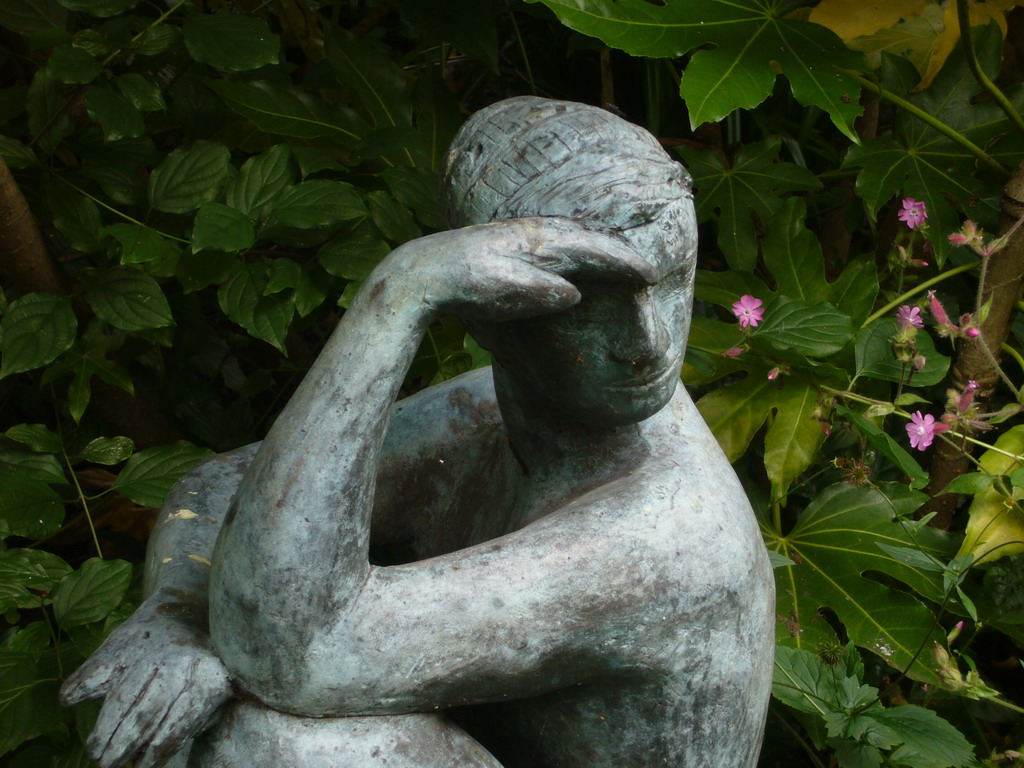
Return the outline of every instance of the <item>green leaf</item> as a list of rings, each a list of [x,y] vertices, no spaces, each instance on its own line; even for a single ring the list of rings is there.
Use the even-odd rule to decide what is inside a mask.
[[[272,261],[270,265],[270,274],[263,292],[264,295],[271,295],[287,289],[294,289],[298,285],[301,274],[301,268],[298,262],[289,259],[279,258]]]
[[[150,276],[133,269],[116,267],[98,272],[84,283],[86,298],[96,315],[117,328],[131,331],[168,326],[174,323],[170,308],[157,282]]]
[[[940,266],[951,249],[945,236],[958,230],[964,216],[993,231],[999,212],[999,198],[1004,180],[990,173],[979,174],[977,157],[919,120],[898,110],[894,133],[864,142],[863,146],[851,148],[842,165],[859,168],[856,186],[872,216],[893,196],[913,197],[926,203],[929,215],[928,239],[934,247]],[[921,93],[910,93],[920,77],[913,65],[901,58],[886,56],[883,61],[882,83],[886,89],[906,99],[983,148],[1008,167],[1015,167],[1020,159],[1020,147],[1007,143],[991,145],[998,136],[1013,132],[1007,118],[993,100],[976,100],[979,89],[968,67],[961,47],[957,46],[932,84]],[[997,28],[974,28],[975,45],[984,70],[993,78],[998,74],[1001,47]]]
[[[915,386],[931,386],[943,381],[950,364],[950,359],[936,351],[933,341],[927,332],[919,331],[915,338],[918,354],[925,356],[926,363],[922,371],[914,372],[894,357],[890,340],[898,331],[898,321],[894,318],[880,318],[858,332],[855,343],[856,376],[895,382],[905,381]]]
[[[786,200],[770,221],[766,222],[767,227],[763,242],[763,251],[765,263],[775,280],[777,292],[785,296],[813,303],[820,300],[831,292],[824,274],[824,260],[820,244],[814,234],[803,225],[806,214],[806,206],[801,198],[793,197]]]
[[[255,16],[222,11],[214,14],[190,15],[182,25],[186,49],[195,60],[223,70],[234,71],[247,71],[277,62],[281,42],[277,35],[271,32],[265,21]]]
[[[8,753],[24,742],[52,729],[55,715],[53,704],[56,698],[57,682],[40,674],[38,670],[34,654],[2,648],[0,652],[0,754]]]
[[[789,80],[794,97],[805,106],[816,106],[828,112],[836,126],[854,142],[858,141],[852,122],[862,110],[858,103],[860,88],[843,70],[865,68],[862,55],[850,51],[834,33],[822,26],[782,15],[783,0],[706,0],[702,2],[653,3],[642,0],[539,0],[552,9],[566,26],[634,55],[673,59],[694,50],[682,79],[680,93],[686,101],[692,128],[702,123],[718,121],[737,108],[753,108],[769,96],[774,86],[777,66]]]
[[[399,245],[418,237],[422,234],[408,209],[387,192],[379,191],[372,191],[365,195],[373,222],[388,239]]]
[[[138,73],[126,73],[115,78],[115,83],[123,95],[128,98],[138,111],[155,111],[167,109],[160,87],[144,76]]]
[[[317,254],[317,259],[329,274],[355,281],[363,281],[376,266],[391,250],[390,246],[379,236],[365,230],[358,230],[335,238],[324,245]]]
[[[765,377],[751,373],[746,379],[736,384],[714,390],[697,401],[697,407],[730,462],[736,461],[746,450],[752,438],[764,422],[775,403],[777,387]]]
[[[795,527],[784,536],[766,530],[766,545],[795,561],[796,566],[777,570],[777,614],[789,618],[779,626],[778,640],[782,645],[814,650],[820,642],[834,641],[834,632],[820,616],[821,607],[832,608],[853,642],[881,656],[886,662],[920,680],[934,680],[927,658],[916,655],[919,649],[942,637],[936,630],[932,612],[911,595],[862,576],[874,570],[903,582],[928,599],[941,600],[942,589],[936,574],[907,566],[881,549],[878,544],[919,547],[935,558],[948,558],[954,546],[943,533],[927,528],[911,531],[894,518],[894,510],[911,509],[928,498],[920,493],[903,492],[907,502],[891,499],[874,488],[839,484],[825,489],[800,516]]]
[[[120,14],[132,8],[138,4],[139,0],[59,0],[60,4],[69,10],[81,12],[97,17],[108,17]]]
[[[849,318],[830,305],[823,303],[812,304],[802,301],[779,296],[766,304],[764,321],[750,334],[751,342],[758,346],[766,342],[777,350],[791,350],[809,356],[826,357],[840,351],[853,337],[853,329]]]
[[[368,130],[367,126],[351,112],[330,104],[314,93],[292,86],[284,86],[264,81],[207,81],[207,85],[217,93],[228,108],[245,118],[265,133],[309,139],[320,138],[331,138],[344,148],[354,148]]]
[[[272,208],[272,215],[282,223],[292,227],[309,228],[330,225],[367,216],[368,212],[356,188],[347,183],[325,180],[314,180],[303,182],[280,194],[275,201]]]
[[[878,272],[873,255],[864,255],[851,260],[837,279],[831,286],[831,297],[828,301],[851,318],[854,328],[859,328],[870,314],[879,291]]]
[[[363,106],[376,128],[411,125],[411,104],[405,78],[399,66],[365,40],[359,39],[343,28],[337,26],[331,35],[327,37],[325,49],[327,60],[334,71],[339,83],[344,87],[353,89],[359,96]]]
[[[0,156],[3,156],[7,164],[10,168],[17,169],[30,167],[34,165],[38,162],[33,152],[21,142],[10,137],[4,136],[0,136]]]
[[[0,525],[5,524],[9,535],[14,535],[37,540],[56,531],[64,520],[64,508],[62,499],[47,483],[9,475],[3,477],[0,483]]]
[[[46,66],[50,75],[61,82],[71,84],[82,84],[90,82],[99,75],[102,70],[101,64],[85,51],[68,43],[54,47]]]
[[[781,205],[780,192],[817,189],[822,185],[810,171],[794,164],[775,161],[782,141],[780,136],[773,136],[761,142],[744,145],[729,166],[719,152],[683,148],[679,150],[692,176],[697,191],[696,200],[698,220],[704,221],[717,216],[718,245],[733,269],[752,271],[757,263],[757,239],[752,213],[765,222],[769,222]]]
[[[93,439],[81,451],[80,458],[85,461],[105,465],[114,465],[126,460],[130,457],[134,449],[134,443],[130,438],[121,436],[110,438],[101,437]]]
[[[439,206],[438,192],[440,185],[437,173],[431,169],[417,168],[395,167],[387,169],[380,173],[393,197],[404,206],[412,211],[420,222],[433,229],[443,229],[447,226]]]
[[[295,307],[294,297],[289,293],[277,293],[272,295],[261,297],[257,302],[253,312],[252,328],[247,328],[253,336],[268,342],[286,355],[285,340],[287,332],[293,318]]]
[[[27,99],[28,126],[30,134],[39,137],[36,143],[43,155],[51,155],[63,137],[72,130],[70,119],[63,109],[65,97],[65,87],[49,74],[45,67],[36,71],[28,90]]]
[[[196,252],[205,249],[212,249],[226,251],[234,251],[243,250],[253,245],[256,239],[255,231],[248,217],[243,213],[227,205],[209,201],[201,207],[196,215],[192,236],[192,250]]]
[[[822,716],[840,707],[839,683],[846,678],[837,670],[828,666],[817,656],[805,650],[780,645],[776,650],[773,675],[772,695],[776,698],[799,712]]]
[[[971,745],[959,731],[933,711],[914,705],[901,705],[893,707],[871,711],[870,716],[877,721],[891,728],[900,738],[903,745],[893,752],[891,758],[894,763],[919,768],[958,768],[977,765]]]
[[[263,154],[248,159],[243,165],[238,175],[228,184],[226,192],[226,202],[228,206],[258,220],[264,218],[261,209],[268,204],[284,189],[295,181],[296,174],[287,145],[276,145]]]
[[[81,168],[81,174],[85,177],[97,181],[106,195],[116,202],[128,205],[144,205],[146,201],[147,190],[146,179],[137,169],[126,164],[116,165],[112,163],[92,160],[85,160]]]
[[[217,285],[227,280],[235,262],[233,257],[229,254],[216,251],[207,251],[196,253],[189,251],[184,253],[177,266],[176,275],[186,294],[195,292],[211,285]]]
[[[67,12],[56,0],[5,0],[0,6],[0,24],[19,35],[29,35],[34,32],[50,29],[62,29],[66,26]]]
[[[53,223],[65,238],[71,247],[84,253],[94,253],[102,249],[101,223],[99,211],[95,203],[78,192],[63,186],[50,185],[47,189],[47,204],[50,210]]]
[[[104,228],[104,233],[115,238],[121,246],[121,255],[120,260],[122,264],[136,264],[171,259],[179,253],[180,247],[169,241],[156,231],[148,227],[131,224],[115,224]]]
[[[784,497],[791,483],[813,462],[825,438],[825,433],[814,414],[818,403],[818,391],[793,377],[787,377],[776,397],[777,414],[765,437],[765,448],[764,461],[768,476],[772,484],[772,500],[778,502]]]
[[[168,491],[197,461],[212,455],[212,451],[194,445],[185,441],[180,441],[173,444],[144,450],[131,457],[111,488],[141,505],[156,508],[161,506]]]
[[[54,599],[54,611],[61,627],[66,629],[103,620],[116,608],[123,598],[131,581],[132,565],[124,560],[106,560],[98,558],[91,558],[83,563],[80,569],[64,577]]]
[[[9,439],[27,446],[33,451],[41,453],[59,453],[62,447],[61,440],[57,434],[42,424],[21,424],[9,428],[3,435]]]
[[[294,298],[285,294],[264,295],[267,283],[265,263],[236,263],[228,277],[218,288],[218,298],[222,311],[233,321],[245,328],[252,336],[266,341],[284,352],[284,339],[294,313]]]
[[[6,376],[38,368],[51,362],[72,345],[77,329],[77,322],[69,300],[65,297],[32,292],[11,303],[0,324],[0,351],[2,358],[0,365],[0,379]]]
[[[303,265],[294,293],[295,308],[300,317],[304,317],[323,304],[332,287],[333,282],[324,270],[315,264],[310,263]]]
[[[6,448],[0,445],[0,476],[7,475],[13,475],[29,480],[34,480],[49,484],[64,484],[67,480],[62,466],[53,454],[43,454],[16,448]]]
[[[498,70],[498,45],[495,8],[491,0],[399,0],[403,15],[418,32],[437,42],[448,42],[461,53],[484,62],[496,75]]]
[[[971,472],[955,477],[939,494],[956,493],[974,495],[988,488],[994,483],[998,476],[982,472]]]
[[[165,24],[149,28],[143,31],[139,37],[129,42],[129,48],[141,55],[152,56],[165,52],[178,43],[182,33],[177,27]]]
[[[90,87],[86,96],[86,103],[89,116],[101,126],[106,140],[110,141],[141,136],[146,129],[142,116],[132,102],[128,98],[108,87],[95,85]]]
[[[911,478],[911,487],[915,489],[923,488],[928,483],[929,475],[912,456],[889,435],[862,416],[851,410],[842,406],[837,406],[837,415],[849,419],[854,426],[865,436],[875,449],[888,458],[906,475]]]
[[[79,422],[87,407],[91,396],[91,381],[93,376],[99,376],[102,380],[133,395],[134,389],[132,380],[124,368],[105,358],[109,347],[104,339],[86,338],[47,370],[44,376],[44,382],[69,372],[73,376],[68,392],[68,402],[69,410],[75,422]]]
[[[171,213],[187,213],[216,198],[227,179],[231,152],[223,144],[200,140],[195,142],[188,148],[174,149],[154,170],[150,178],[149,195],[153,208]]]
[[[6,611],[12,608],[24,610],[41,607],[52,602],[52,596],[45,594],[54,592],[60,582],[72,569],[64,560],[54,554],[38,549],[17,548],[0,551],[0,611]]]

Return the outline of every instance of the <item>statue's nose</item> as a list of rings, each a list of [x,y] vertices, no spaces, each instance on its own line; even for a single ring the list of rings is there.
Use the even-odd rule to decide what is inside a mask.
[[[647,364],[662,359],[669,349],[670,337],[657,305],[649,288],[635,294],[635,300],[630,303],[630,309],[618,344],[614,345],[610,352],[614,359],[636,365]]]

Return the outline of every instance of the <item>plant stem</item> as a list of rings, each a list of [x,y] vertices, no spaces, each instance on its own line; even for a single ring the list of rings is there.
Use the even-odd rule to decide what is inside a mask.
[[[977,261],[948,270],[925,281],[899,296],[868,317],[861,326],[864,327],[876,320],[883,317],[908,300],[923,291],[949,278],[971,270],[977,266]]]
[[[987,342],[984,337],[984,333],[981,331],[975,340],[991,366],[998,374],[1002,380],[1014,395],[1015,399],[1019,403],[1021,399],[1021,392],[1012,382],[1000,366]]]
[[[1000,346],[1001,351],[1005,352],[1015,359],[1023,371],[1024,369],[1024,358],[1012,347],[1008,344],[1004,342]]]
[[[972,40],[969,9],[967,0],[956,0],[960,37],[969,67],[975,79],[994,99],[1007,116],[1016,126],[1020,132],[1024,135],[1024,120],[1000,88],[996,86],[982,69]]]
[[[800,734],[787,720],[787,719],[779,714],[773,706],[768,709],[774,717],[801,746],[807,754],[809,758],[816,768],[826,768],[810,746]]]
[[[880,97],[911,114],[969,152],[990,168],[998,173],[1003,177],[1007,177],[1010,172],[981,148],[972,142],[957,131],[907,100],[885,90],[880,83],[876,83],[851,70],[845,70],[846,74],[856,81],[863,87],[876,91]]]
[[[519,26],[515,17],[515,10],[510,10],[509,15],[523,60],[528,81],[533,95],[537,95],[537,90],[532,71],[532,69],[520,30]]]
[[[54,174],[55,177],[85,197],[89,199],[98,205],[134,224],[149,229],[166,238],[172,240],[185,244],[191,244],[189,240],[177,237],[156,229],[107,204],[79,187],[58,174]]]

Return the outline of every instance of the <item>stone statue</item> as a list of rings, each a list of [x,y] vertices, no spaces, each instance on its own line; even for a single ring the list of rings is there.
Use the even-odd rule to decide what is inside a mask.
[[[198,768],[612,767],[749,768],[756,764],[770,687],[773,640],[773,581],[757,525],[738,480],[679,382],[692,296],[697,230],[687,174],[647,132],[592,106],[525,97],[500,102],[469,119],[449,151],[442,195],[452,230],[422,238],[395,249],[374,271],[264,442],[201,463],[172,491],[150,546],[146,602],[63,686],[66,702],[106,697],[88,747],[103,766],[173,764]],[[493,357],[493,368],[469,373],[395,403],[400,384],[429,324],[438,313],[455,313]],[[409,563],[384,567],[368,562],[370,543],[405,548]]]

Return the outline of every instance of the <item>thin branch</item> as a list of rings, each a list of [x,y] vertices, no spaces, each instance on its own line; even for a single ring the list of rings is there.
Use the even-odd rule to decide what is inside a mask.
[[[994,99],[1007,116],[1016,126],[1020,132],[1024,135],[1024,120],[1010,101],[1002,91],[987,75],[981,68],[973,42],[967,0],[956,0],[960,36],[969,68],[977,81]]]
[[[910,102],[884,89],[880,83],[874,82],[851,70],[845,70],[847,75],[864,87],[876,91],[880,97],[911,114],[973,155],[981,162],[1004,177],[1008,177],[1011,172],[982,149],[951,127]]]

